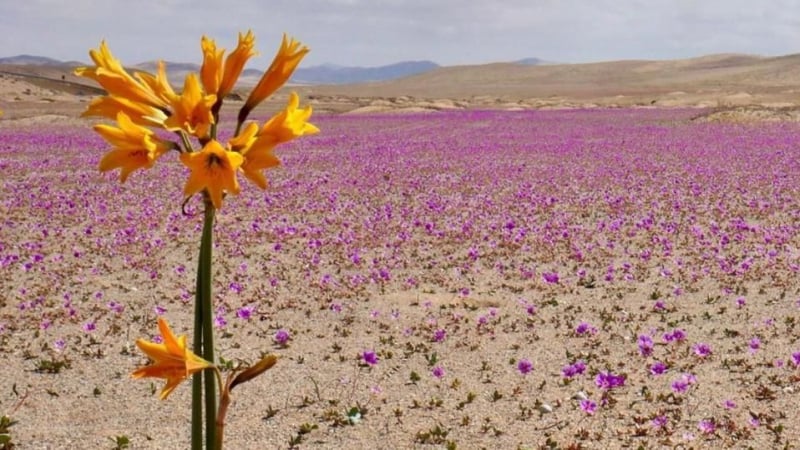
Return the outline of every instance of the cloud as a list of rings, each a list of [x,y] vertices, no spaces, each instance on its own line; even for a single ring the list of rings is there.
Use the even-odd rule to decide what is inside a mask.
[[[204,33],[216,38],[221,46],[233,47],[237,32],[251,27],[257,35],[262,57],[259,64],[267,64],[285,30],[313,48],[305,64],[333,63],[353,65],[378,65],[406,59],[429,59],[445,64],[476,63],[517,59],[530,56],[556,61],[573,62],[633,58],[664,59],[725,52],[780,54],[796,52],[800,36],[800,12],[795,0],[702,0],[510,0],[499,2],[468,0],[278,0],[267,2],[256,0],[213,1],[207,0],[107,0],[100,2],[93,0],[29,0],[0,3],[0,55],[29,53],[66,59],[87,59],[86,52],[104,37],[123,61],[138,62],[159,57],[172,60],[199,61],[199,36]]]

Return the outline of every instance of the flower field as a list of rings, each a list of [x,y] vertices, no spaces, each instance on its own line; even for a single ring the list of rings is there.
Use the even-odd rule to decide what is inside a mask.
[[[276,367],[235,392],[226,430],[229,448],[371,448],[380,441],[387,448],[659,448],[680,445],[697,448],[782,448],[800,439],[800,424],[795,413],[800,387],[800,218],[800,126],[793,123],[709,123],[693,120],[698,110],[463,111],[432,114],[313,116],[320,133],[279,147],[282,166],[268,172],[270,185],[265,192],[248,185],[217,214],[213,277],[218,352],[226,361],[255,360],[262,351],[281,355]],[[17,421],[5,430],[19,448],[109,448],[124,437],[133,448],[187,448],[190,382],[177,387],[168,406],[158,399],[159,386],[129,377],[146,360],[132,345],[137,337],[157,338],[155,316],[167,318],[177,334],[190,334],[198,238],[202,224],[201,201],[191,201],[180,211],[186,170],[174,157],[119,184],[116,174],[99,174],[96,165],[109,146],[88,127],[62,124],[16,127],[0,124],[0,415]]]

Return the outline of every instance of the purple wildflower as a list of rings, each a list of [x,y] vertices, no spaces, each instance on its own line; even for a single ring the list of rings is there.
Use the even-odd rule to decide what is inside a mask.
[[[66,343],[64,339],[59,339],[54,342],[53,346],[56,351],[60,352],[64,350],[66,346]]]
[[[638,339],[638,345],[639,351],[642,356],[650,356],[653,351],[653,347],[654,343],[651,337],[646,335],[640,335]]]
[[[375,352],[370,350],[367,350],[362,353],[361,358],[364,362],[365,363],[371,366],[373,366],[377,364],[379,359],[378,358]]]
[[[529,373],[533,370],[533,366],[531,362],[527,359],[523,359],[518,362],[517,367],[518,371],[523,375],[527,375]]]
[[[655,417],[651,420],[651,424],[653,428],[660,429],[661,429],[667,426],[668,420],[667,416],[662,414]]]
[[[697,343],[693,348],[694,353],[701,358],[705,358],[711,355],[712,351],[711,346],[705,343]]]
[[[754,353],[760,349],[760,345],[761,343],[760,339],[756,336],[756,337],[751,338],[749,342],[748,341],[748,346],[750,350],[751,353]]]
[[[445,340],[446,336],[446,330],[442,329],[438,329],[434,331],[433,336],[433,340],[436,342],[442,342]]]
[[[704,419],[699,421],[698,428],[702,433],[707,434],[711,434],[715,433],[716,429],[716,424],[713,419]]]
[[[559,282],[559,277],[558,273],[554,272],[543,272],[542,276],[545,282],[551,284],[555,284]]]
[[[274,334],[273,339],[275,343],[282,347],[286,346],[291,337],[290,333],[284,329],[280,329]]]
[[[214,325],[218,328],[223,328],[227,325],[227,321],[222,314],[217,314],[214,319]]]
[[[663,362],[659,361],[657,361],[650,366],[649,370],[652,375],[657,376],[664,374],[668,369],[668,365]]]
[[[664,334],[663,338],[665,342],[679,342],[685,340],[687,334],[681,329],[675,329],[672,331]]]
[[[624,386],[626,378],[625,375],[615,375],[610,372],[601,372],[597,374],[595,380],[595,384],[600,388],[604,390],[609,390],[618,387]]]
[[[564,378],[572,378],[576,376],[584,373],[586,366],[583,361],[576,361],[575,363],[565,366],[562,370],[562,374]]]
[[[580,408],[588,415],[592,415],[595,413],[597,406],[595,402],[589,399],[584,399],[580,401]]]
[[[723,407],[726,409],[734,409],[738,406],[737,405],[733,400],[728,399],[723,402]]]
[[[441,379],[445,374],[444,370],[441,366],[437,366],[433,368],[431,372],[434,377],[438,379]]]
[[[581,322],[576,326],[575,331],[576,335],[582,336],[583,335],[593,335],[597,333],[597,329],[593,326],[586,322]]]
[[[250,305],[238,309],[236,313],[237,317],[243,320],[250,320],[255,310],[255,306],[254,305]]]

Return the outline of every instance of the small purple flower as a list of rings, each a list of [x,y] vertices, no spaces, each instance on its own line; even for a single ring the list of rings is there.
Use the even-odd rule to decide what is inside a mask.
[[[231,282],[229,286],[229,290],[235,292],[236,294],[240,294],[242,292],[243,288],[241,284],[237,282]]]
[[[96,327],[96,326],[95,322],[91,321],[86,323],[85,323],[82,328],[83,328],[84,332],[89,333],[95,331]]]
[[[800,366],[800,352],[793,352],[791,355],[791,360],[792,364],[796,367]]]
[[[280,329],[274,334],[273,339],[275,343],[282,347],[286,346],[291,337],[290,333],[284,329]]]
[[[436,331],[435,329],[433,336],[433,340],[436,342],[442,342],[445,340],[446,336],[446,330],[444,329],[437,329]]]
[[[527,359],[523,359],[518,362],[517,367],[518,371],[523,375],[527,375],[529,373],[533,370],[533,366],[531,362]]]
[[[716,424],[713,419],[704,419],[699,421],[698,428],[702,433],[707,434],[711,434],[715,433],[716,429]]]
[[[155,305],[153,309],[154,313],[158,316],[160,316],[166,313],[167,309],[159,305]]]
[[[585,335],[593,335],[597,333],[597,329],[589,323],[585,322],[580,322],[575,329],[575,334],[580,336]]]
[[[60,352],[64,350],[66,346],[66,343],[64,339],[59,339],[54,342],[53,346],[56,351]]]
[[[652,375],[655,376],[663,375],[668,369],[668,365],[664,363],[665,362],[657,361],[650,366],[649,370]]]
[[[597,404],[593,401],[589,399],[584,399],[580,401],[580,408],[588,415],[592,415],[596,412]]]
[[[673,392],[678,393],[685,393],[691,385],[696,382],[696,378],[693,374],[683,373],[681,377],[674,381],[671,385]]]
[[[654,345],[653,341],[651,337],[646,335],[640,335],[637,342],[638,344],[639,351],[642,356],[649,356],[652,354]]]
[[[121,314],[122,313],[124,309],[124,305],[117,303],[113,301],[109,301],[111,302],[107,303],[107,307],[112,311],[117,314]]]
[[[712,351],[711,346],[705,343],[697,343],[693,348],[694,353],[701,358],[705,358],[711,355]]]
[[[741,309],[743,307],[746,305],[746,299],[743,297],[738,297],[735,301],[736,306]]]
[[[445,374],[445,370],[440,366],[437,366],[433,368],[431,372],[434,377],[438,379],[439,379],[443,378]]]
[[[662,414],[653,418],[651,421],[651,425],[653,428],[660,429],[661,429],[667,426],[668,420],[667,416]]]
[[[255,310],[255,306],[254,305],[250,305],[248,306],[242,307],[237,310],[236,314],[239,319],[246,320],[250,320]]]
[[[367,350],[362,353],[361,358],[364,362],[365,363],[371,366],[373,366],[377,364],[379,359],[378,358],[375,352],[370,350]]]
[[[559,281],[559,277],[558,273],[554,272],[543,272],[542,276],[545,282],[551,284],[557,284]]]
[[[565,378],[573,378],[578,375],[583,374],[586,368],[586,364],[582,361],[577,361],[574,363],[566,366],[562,368],[562,376]]]
[[[537,309],[535,305],[533,304],[530,304],[526,305],[526,310],[527,314],[532,315],[533,315],[536,313]]]
[[[666,308],[666,304],[664,303],[665,302],[660,300],[655,302],[653,308],[657,311],[664,311]]]
[[[342,308],[342,305],[339,303],[331,303],[329,309],[334,312],[338,313],[341,312]]]
[[[757,336],[752,338],[749,340],[748,345],[749,348],[751,353],[754,353],[760,349],[761,342],[759,338]]]
[[[624,386],[626,378],[625,375],[615,375],[610,372],[599,372],[595,379],[595,384],[600,388],[607,391],[614,388]]]
[[[218,328],[223,328],[227,325],[227,321],[222,314],[217,314],[214,319],[214,325]]]
[[[733,400],[727,399],[722,404],[724,408],[730,410],[730,409],[734,409],[738,406],[737,405]]]
[[[686,339],[686,333],[681,329],[675,329],[672,331],[664,334],[663,338],[665,342],[680,342]]]

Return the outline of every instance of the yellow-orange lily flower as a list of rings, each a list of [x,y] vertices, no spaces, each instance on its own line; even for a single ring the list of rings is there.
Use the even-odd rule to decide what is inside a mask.
[[[168,116],[161,110],[142,103],[135,102],[125,98],[110,96],[101,96],[93,99],[90,103],[86,110],[82,113],[82,117],[96,116],[116,119],[118,112],[124,112],[135,124],[145,126],[162,125]]]
[[[238,44],[236,49],[227,56],[225,60],[224,71],[217,96],[222,99],[231,92],[235,84],[242,72],[247,61],[256,54],[254,49],[255,41],[255,37],[250,29],[246,34],[239,33]]]
[[[131,374],[133,378],[153,377],[166,379],[166,383],[159,396],[163,400],[184,380],[193,374],[204,369],[214,367],[212,363],[205,360],[188,349],[186,343],[186,336],[175,337],[165,319],[159,317],[158,325],[163,341],[162,343],[149,342],[139,338],[136,343],[139,348],[153,360],[153,364],[139,368]]]
[[[175,93],[169,82],[166,72],[165,63],[162,61],[158,61],[157,66],[157,71],[156,76],[143,72],[136,72],[135,75],[141,82],[148,86],[151,91],[161,100],[165,103],[169,103],[170,99],[175,95]]]
[[[120,180],[124,183],[132,171],[142,168],[149,168],[153,166],[155,160],[173,147],[171,142],[161,140],[152,130],[136,124],[123,112],[119,112],[116,116],[118,127],[102,124],[95,125],[94,130],[115,147],[103,157],[99,164],[99,171],[104,172],[121,167]]]
[[[191,172],[184,189],[185,196],[189,197],[206,188],[214,206],[218,209],[222,206],[223,192],[238,194],[240,189],[236,175],[236,171],[242,164],[244,159],[240,153],[226,150],[217,140],[210,140],[200,152],[184,153],[180,155],[181,161],[189,168]]]
[[[146,84],[130,75],[116,58],[111,53],[105,41],[102,41],[99,49],[90,51],[90,56],[97,66],[93,67],[80,67],[75,70],[75,74],[93,79],[105,89],[110,95],[128,99],[134,102],[142,103],[160,109],[166,108],[167,104]]]
[[[292,38],[288,40],[284,33],[281,45],[271,64],[257,84],[251,92],[242,109],[249,112],[264,100],[270,96],[288,80],[305,55],[309,52],[308,48]]]
[[[254,51],[255,37],[251,30],[245,34],[239,33],[238,46],[223,60],[224,50],[218,50],[215,41],[204,36],[201,39],[201,47],[204,57],[200,72],[202,81],[207,94],[215,94],[221,100],[232,91],[248,60],[257,53]]]
[[[204,95],[195,73],[187,75],[182,93],[178,95],[172,94],[170,101],[172,108],[172,114],[164,122],[165,128],[171,131],[183,130],[200,138],[207,136],[214,119],[211,109],[216,100],[216,95]]]
[[[201,41],[201,47],[203,54],[203,61],[200,72],[202,83],[207,93],[216,95],[219,90],[223,72],[223,61],[224,49],[217,50],[215,41],[203,35]]]
[[[247,178],[264,190],[267,186],[267,182],[261,170],[280,165],[280,161],[273,153],[274,148],[278,145],[289,141],[299,136],[315,134],[319,132],[318,128],[307,122],[312,113],[312,109],[309,105],[306,109],[299,109],[299,98],[297,94],[292,92],[287,106],[284,111],[277,114],[267,121],[257,135],[255,141],[248,147],[242,150],[245,160],[242,166],[242,170]]]

